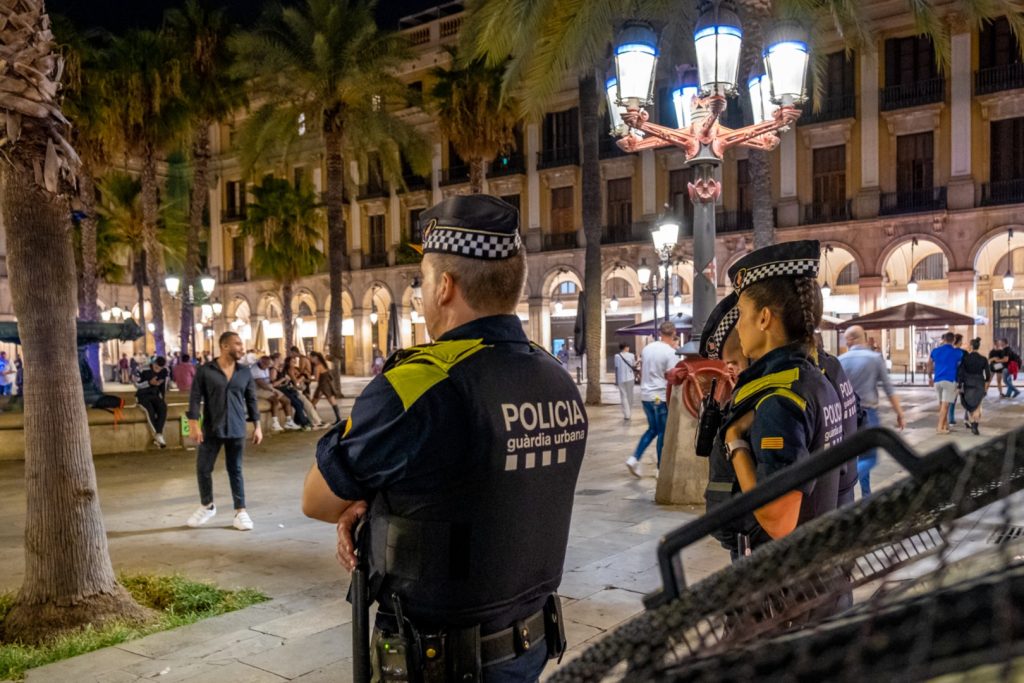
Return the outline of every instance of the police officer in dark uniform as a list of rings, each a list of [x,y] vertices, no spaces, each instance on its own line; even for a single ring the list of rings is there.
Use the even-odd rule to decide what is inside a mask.
[[[818,363],[826,378],[832,385],[840,399],[843,407],[843,425],[844,439],[858,431],[860,408],[859,400],[847,375],[838,358],[830,354],[818,342],[817,357]],[[857,458],[854,458],[840,467],[839,478],[838,505],[843,506],[854,502],[855,496],[854,492],[858,481]]]
[[[702,334],[702,354],[717,358],[728,347],[731,334],[737,337],[742,355],[752,364],[741,372],[726,412],[717,447],[712,451],[711,478],[706,496],[710,506],[749,489],[781,469],[809,457],[811,453],[842,441],[844,434],[843,405],[838,394],[817,363],[814,332],[821,319],[822,303],[817,277],[820,253],[817,240],[777,244],[748,254],[732,267],[728,273],[736,291],[713,312]],[[796,526],[838,507],[839,470],[834,470],[755,511],[754,520],[739,520],[734,527],[719,534],[719,539],[734,555],[745,550],[736,538],[748,541],[750,549],[791,532]]]
[[[515,313],[526,275],[525,251],[518,232],[518,210],[493,196],[473,195],[451,197],[423,213],[423,306],[428,332],[436,342],[396,352],[356,401],[349,420],[322,438],[304,489],[303,510],[309,516],[339,524],[339,560],[351,570],[354,562],[350,532],[353,518],[366,509],[369,534],[369,584],[379,607],[374,641],[377,675],[396,681],[403,664],[394,654],[401,649],[414,681],[536,681],[549,657],[559,656],[564,644],[555,593],[561,578],[576,482],[585,448],[588,422],[579,391],[556,359],[528,340]]]

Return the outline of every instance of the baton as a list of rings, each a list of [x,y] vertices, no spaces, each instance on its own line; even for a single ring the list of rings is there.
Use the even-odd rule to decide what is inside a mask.
[[[351,575],[351,586],[353,666],[354,683],[370,683],[372,673],[369,647],[369,605],[367,579],[367,566],[365,555],[360,549],[364,529],[365,519],[361,519],[353,531],[353,540],[356,551],[356,566]]]

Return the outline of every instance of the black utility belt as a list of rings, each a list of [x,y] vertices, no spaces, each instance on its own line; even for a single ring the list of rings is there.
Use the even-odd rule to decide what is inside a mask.
[[[482,636],[478,626],[434,632],[421,631],[407,620],[398,617],[399,629],[394,633],[376,628],[376,649],[379,680],[386,682],[410,681],[414,683],[439,683],[447,681],[481,682],[483,668],[512,660],[538,647],[544,640],[547,646],[547,658],[560,660],[566,648],[560,601],[556,595],[551,595],[541,610],[503,630]]]

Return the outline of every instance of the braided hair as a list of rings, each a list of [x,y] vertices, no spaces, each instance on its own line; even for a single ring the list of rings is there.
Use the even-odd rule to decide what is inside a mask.
[[[811,352],[816,348],[815,333],[823,315],[823,302],[820,289],[815,278],[798,277],[796,278],[773,278],[755,283],[743,290],[758,308],[769,308],[780,320],[787,337],[791,343],[800,342]]]

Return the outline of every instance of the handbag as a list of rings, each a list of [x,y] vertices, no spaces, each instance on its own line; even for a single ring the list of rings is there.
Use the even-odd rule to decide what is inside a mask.
[[[641,380],[640,362],[630,364],[620,352],[618,355],[626,365],[630,367],[633,370],[634,382],[639,384]]]

